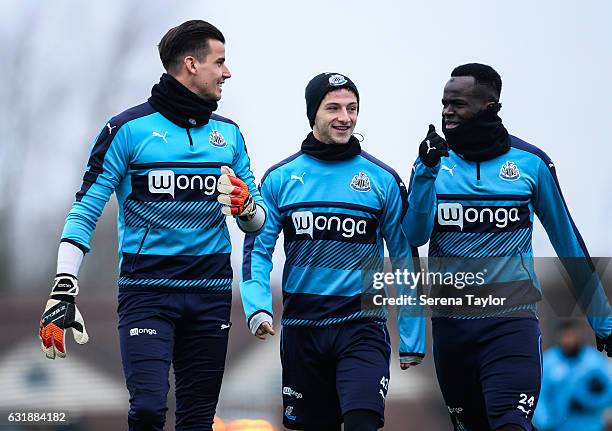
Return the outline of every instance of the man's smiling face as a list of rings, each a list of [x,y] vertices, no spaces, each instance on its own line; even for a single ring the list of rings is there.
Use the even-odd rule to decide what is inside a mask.
[[[317,111],[313,128],[313,133],[316,139],[324,143],[331,144],[347,144],[351,136],[356,124],[358,112],[358,105],[357,96],[350,90],[343,88],[344,89],[335,90],[328,92],[322,101]]]
[[[484,98],[482,92],[478,91],[477,84],[475,78],[471,76],[458,76],[450,79],[445,86],[442,100],[443,110],[442,112],[443,120],[446,129],[451,129],[455,128],[481,111],[486,109],[487,105],[493,102]]]

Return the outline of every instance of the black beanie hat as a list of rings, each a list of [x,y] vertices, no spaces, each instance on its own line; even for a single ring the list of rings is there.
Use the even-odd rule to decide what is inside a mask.
[[[320,104],[327,93],[334,90],[345,88],[351,90],[356,96],[358,104],[359,102],[359,94],[356,86],[349,78],[341,74],[328,72],[326,73],[322,73],[316,76],[310,81],[306,87],[305,93],[307,112],[307,116],[311,127],[314,125],[315,117]]]

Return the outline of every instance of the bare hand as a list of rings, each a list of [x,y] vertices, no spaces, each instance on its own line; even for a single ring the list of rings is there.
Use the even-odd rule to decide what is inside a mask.
[[[263,322],[258,328],[255,333],[256,337],[262,340],[266,339],[267,333],[274,337],[275,333],[273,327],[267,322]]]
[[[410,368],[418,365],[418,363],[414,362],[410,362],[412,363],[400,363],[400,366],[401,370],[406,370]]]

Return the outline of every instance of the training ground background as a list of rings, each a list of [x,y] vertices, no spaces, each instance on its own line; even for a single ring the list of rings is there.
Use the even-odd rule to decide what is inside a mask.
[[[429,123],[440,125],[441,91],[454,65],[474,61],[492,64],[504,79],[502,117],[510,132],[542,148],[554,159],[567,203],[593,256],[610,256],[612,249],[612,185],[609,164],[612,153],[608,131],[609,101],[612,94],[609,18],[612,8],[609,2],[590,0],[578,4],[550,0],[497,2],[483,0],[419,2],[381,1],[221,2],[203,1],[10,1],[3,2],[0,23],[0,191],[0,411],[72,408],[75,429],[124,429],[128,396],[123,383],[116,331],[116,203],[113,197],[100,220],[80,276],[79,304],[92,339],[86,347],[68,341],[68,360],[47,361],[38,349],[37,326],[54,272],[56,251],[64,217],[79,186],[92,141],[110,116],[145,100],[162,71],[155,45],[169,28],[187,19],[206,19],[217,25],[227,38],[227,63],[234,76],[226,83],[218,112],[241,125],[257,179],[271,165],[296,151],[308,130],[303,97],[304,86],[311,77],[324,70],[345,73],[357,83],[362,100],[357,131],[366,137],[362,147],[395,168],[405,181]],[[218,412],[223,419],[264,418],[279,427],[281,395],[278,337],[261,343],[248,334],[236,288],[227,366]],[[450,428],[429,355],[418,369],[400,372],[394,355],[387,409],[388,430],[418,429],[445,430]],[[537,256],[554,255],[541,226],[535,225],[534,248]],[[242,235],[231,221],[236,287],[239,275]],[[545,347],[553,342],[554,315],[542,315]],[[272,286],[278,298],[282,252],[279,243]],[[173,399],[169,399],[169,429],[173,428]]]

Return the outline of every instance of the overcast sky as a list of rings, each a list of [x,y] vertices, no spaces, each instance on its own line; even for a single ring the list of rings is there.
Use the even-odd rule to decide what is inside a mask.
[[[19,168],[19,196],[14,206],[15,216],[14,240],[20,244],[15,260],[43,255],[59,236],[63,219],[77,189],[93,138],[109,117],[145,100],[162,71],[155,45],[168,29],[188,19],[205,19],[217,25],[226,36],[227,63],[234,76],[226,83],[218,113],[236,120],[244,133],[257,179],[272,164],[297,151],[308,129],[303,90],[310,77],[327,70],[347,74],[357,85],[362,99],[357,130],[366,137],[362,147],[395,168],[405,180],[429,123],[440,124],[441,91],[454,65],[475,61],[491,64],[503,78],[501,117],[510,132],[543,149],[555,162],[565,198],[593,256],[611,256],[612,234],[609,221],[612,210],[612,187],[609,164],[612,154],[607,128],[612,87],[609,75],[612,65],[609,1],[560,2],[556,1],[434,1],[430,2],[380,1],[227,1],[98,1],[84,2],[56,0],[52,2],[18,1],[4,5],[0,19],[4,64],[18,65],[11,71],[3,67],[5,88],[0,90],[4,98],[11,87],[32,111],[27,121],[30,143],[24,156],[26,165]],[[13,124],[5,119],[0,125],[11,130],[11,141],[3,141],[0,157],[10,157],[10,150],[20,150],[22,131],[10,129]],[[540,227],[535,234],[536,255],[553,255],[545,235]]]

